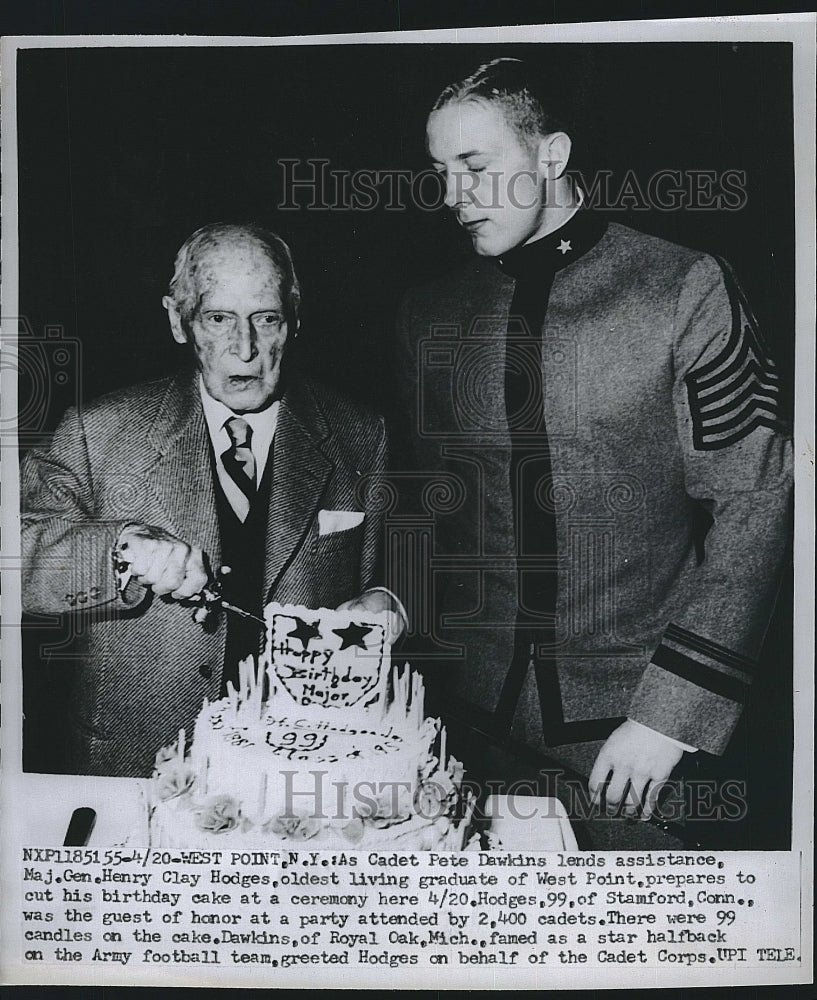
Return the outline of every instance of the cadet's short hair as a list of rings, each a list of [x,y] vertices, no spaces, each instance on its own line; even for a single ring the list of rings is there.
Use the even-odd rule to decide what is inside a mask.
[[[479,101],[501,106],[509,122],[522,140],[529,144],[557,131],[572,131],[566,115],[560,107],[560,97],[553,91],[546,93],[547,86],[541,75],[528,64],[518,58],[496,58],[484,64],[464,79],[450,84],[441,92],[432,109],[436,111],[453,102]]]
[[[224,243],[248,241],[257,245],[268,258],[278,273],[282,286],[281,291],[287,321],[292,333],[296,329],[300,303],[300,287],[294,268],[291,252],[287,244],[276,234],[255,223],[226,223],[222,222],[207,225],[199,229],[186,239],[176,255],[174,273],[169,286],[169,295],[179,309],[182,322],[186,327],[192,318],[199,303],[200,291],[198,285],[199,271],[203,260],[209,251]]]

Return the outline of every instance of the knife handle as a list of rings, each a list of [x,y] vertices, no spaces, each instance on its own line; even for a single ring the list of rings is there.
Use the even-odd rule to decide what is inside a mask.
[[[79,807],[73,811],[65,837],[63,846],[86,846],[89,840],[95,824],[97,815],[95,811],[88,807]]]

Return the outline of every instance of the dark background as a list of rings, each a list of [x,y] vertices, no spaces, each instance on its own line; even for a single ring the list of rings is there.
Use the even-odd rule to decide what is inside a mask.
[[[256,219],[278,231],[292,246],[306,302],[296,361],[393,418],[393,367],[390,362],[392,316],[401,292],[470,253],[450,217],[417,209],[361,211],[277,210],[284,196],[279,158],[324,158],[332,169],[424,170],[423,127],[428,108],[443,85],[497,55],[522,55],[545,64],[584,125],[576,155],[582,169],[610,169],[619,181],[632,169],[644,186],[656,169],[746,170],[748,199],[741,211],[614,212],[612,218],[681,243],[723,255],[733,264],[788,381],[792,371],[794,296],[791,46],[783,44],[621,44],[616,45],[415,45],[37,50],[18,53],[20,310],[38,342],[48,327],[59,328],[63,354],[50,339],[38,349],[48,381],[40,385],[34,370],[20,372],[23,444],[51,431],[66,406],[124,385],[165,374],[183,356],[172,341],[161,304],[177,247],[194,228],[217,219]],[[754,818],[751,847],[789,846],[791,741],[790,608],[783,606],[773,625],[754,705],[732,747],[762,792],[763,814]],[[26,768],[59,770],[50,741],[31,737],[55,731],[68,671],[26,633]]]
[[[678,242],[723,255],[734,265],[783,369],[790,373],[793,336],[793,193],[790,46],[777,44],[621,45],[544,46],[417,45],[20,51],[18,82],[20,174],[20,308],[36,333],[47,324],[58,324],[83,353],[79,371],[62,388],[52,383],[48,412],[32,422],[51,429],[72,397],[91,398],[116,387],[164,374],[181,356],[172,342],[162,304],[177,247],[198,225],[217,220],[256,219],[278,231],[292,246],[303,289],[302,359],[325,378],[383,410],[393,398],[386,361],[395,305],[401,293],[471,251],[452,220],[443,211],[385,209],[389,189],[381,187],[382,204],[370,211],[308,209],[308,193],[296,192],[301,210],[277,211],[285,199],[283,159],[326,159],[331,171],[427,169],[423,141],[426,112],[444,84],[496,55],[524,55],[548,66],[554,85],[571,95],[574,114],[584,125],[574,160],[583,171],[613,170],[612,191],[632,169],[644,187],[656,170],[746,170],[747,204],[739,211],[615,211],[613,218]],[[295,169],[300,178],[312,170],[305,163]]]

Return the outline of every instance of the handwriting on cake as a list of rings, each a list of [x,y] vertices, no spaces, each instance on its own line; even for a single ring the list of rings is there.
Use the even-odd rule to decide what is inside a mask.
[[[321,615],[314,618],[304,610],[303,616],[294,613],[274,612],[269,619],[269,649],[272,669],[281,686],[299,705],[344,708],[360,703],[376,690],[382,679],[385,630],[381,624],[362,622],[343,613],[322,611]]]
[[[363,751],[369,756],[389,754],[399,749],[403,743],[403,738],[390,727],[384,732],[348,724],[333,724],[323,721],[316,722],[304,719],[264,719],[261,726],[243,727],[227,722],[220,712],[210,716],[210,726],[215,731],[223,731],[222,738],[229,745],[249,749],[258,746],[260,741],[275,755],[290,761],[294,760],[311,761],[315,763],[336,763],[341,760],[358,758]]]

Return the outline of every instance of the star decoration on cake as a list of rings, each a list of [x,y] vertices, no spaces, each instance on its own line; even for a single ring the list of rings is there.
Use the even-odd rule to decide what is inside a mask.
[[[355,646],[366,651],[367,647],[363,639],[365,635],[372,631],[373,628],[351,623],[345,628],[331,630],[342,639],[341,652],[351,646]]]
[[[561,240],[557,248],[561,253],[564,256],[567,252],[572,251],[571,240]]]
[[[302,642],[302,649],[306,649],[310,640],[322,636],[317,626],[319,621],[308,623],[300,618],[294,617],[297,623],[296,628],[286,634],[290,637],[298,639]]]

